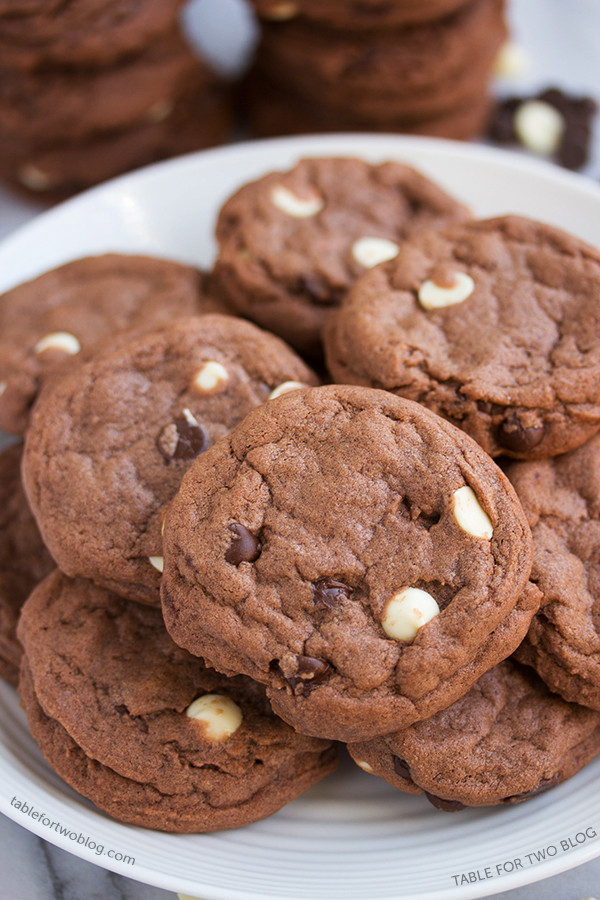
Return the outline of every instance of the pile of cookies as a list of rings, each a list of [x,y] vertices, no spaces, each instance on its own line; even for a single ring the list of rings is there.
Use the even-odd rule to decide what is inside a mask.
[[[252,0],[262,24],[255,64],[246,88],[246,100],[253,129],[260,136],[326,131],[392,131],[467,139],[483,133],[490,110],[489,85],[497,53],[506,37],[503,0],[437,0],[433,2],[380,2],[349,3],[345,0]]]
[[[0,175],[19,188],[53,199],[82,189],[133,168],[164,158],[222,142],[228,135],[230,116],[228,100],[216,77],[187,45],[177,19],[182,0],[146,0],[135,4],[121,0],[82,0],[67,4],[56,2],[6,2],[0,3]]]
[[[397,162],[373,164],[357,159],[309,159],[243,187],[223,205],[217,225],[218,257],[209,277],[174,262],[115,254],[71,262],[0,297],[0,423],[25,437],[24,447],[5,451],[0,468],[10,514],[2,525],[0,559],[16,588],[9,605],[0,580],[3,672],[14,679],[20,659],[19,690],[32,732],[52,767],[77,790],[120,820],[168,831],[203,831],[236,827],[269,815],[333,770],[340,740],[360,767],[408,793],[423,793],[439,809],[518,803],[567,779],[600,753],[600,435],[600,252],[552,227],[514,216],[475,222],[465,207],[425,176]],[[310,362],[323,369],[323,348],[332,383],[320,385]],[[22,452],[23,493],[15,471]]]

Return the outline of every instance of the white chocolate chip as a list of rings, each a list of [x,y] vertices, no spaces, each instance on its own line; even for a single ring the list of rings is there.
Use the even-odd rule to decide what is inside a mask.
[[[33,164],[26,164],[20,168],[17,174],[20,181],[24,186],[33,191],[40,192],[47,190],[53,187],[53,181],[50,176],[38,167]]]
[[[494,69],[494,73],[496,77],[508,80],[515,80],[523,76],[530,69],[530,58],[523,47],[511,41],[507,41],[501,48],[496,59]]]
[[[193,381],[193,385],[196,390],[201,393],[217,393],[223,390],[229,380],[229,374],[224,366],[220,363],[216,361],[208,361],[203,364],[194,377]]]
[[[7,386],[7,382],[3,381],[1,382],[0,383],[0,397],[3,395],[6,390]]]
[[[186,716],[205,723],[205,734],[210,740],[219,741],[224,740],[233,734],[241,725],[243,717],[240,707],[228,697],[218,694],[206,694],[193,701],[186,711]]]
[[[295,381],[286,381],[275,388],[269,395],[267,399],[270,400],[274,399],[284,394],[307,387],[305,384]]]
[[[440,286],[432,280],[426,280],[419,289],[418,298],[421,306],[427,310],[442,308],[460,303],[467,299],[473,292],[475,285],[473,279],[467,274],[460,271],[453,272],[454,285],[448,286]]]
[[[182,411],[183,416],[189,425],[194,426],[194,425],[198,426],[199,424],[198,420],[194,416],[188,408],[184,408]]]
[[[157,570],[162,573],[164,569],[164,558],[161,556],[154,556],[148,558],[151,565]]]
[[[273,205],[285,213],[296,218],[302,218],[314,216],[320,212],[324,207],[324,200],[316,194],[311,197],[303,198],[298,196],[290,190],[282,185],[278,185],[273,188],[270,194],[270,199]]]
[[[417,588],[408,587],[393,595],[386,604],[381,624],[386,634],[394,640],[412,641],[420,628],[440,613],[439,607],[435,599],[427,592]]]
[[[173,101],[166,99],[165,99],[154,102],[147,111],[146,115],[146,119],[148,122],[157,124],[167,119],[173,110],[174,106]]]
[[[493,535],[493,526],[489,517],[480,504],[474,491],[469,486],[465,485],[453,493],[452,502],[453,514],[460,528],[467,533],[478,538],[490,540]]]
[[[73,356],[81,351],[81,346],[77,338],[72,334],[65,332],[54,332],[43,337],[34,347],[34,352],[40,354],[49,349],[58,350]]]
[[[544,156],[550,156],[556,152],[560,144],[565,128],[565,122],[563,116],[551,104],[537,100],[532,100],[521,103],[514,117],[514,130],[520,142],[528,149],[534,153]]]
[[[383,262],[388,261],[396,257],[399,251],[399,246],[392,241],[384,238],[372,237],[363,237],[354,242],[351,249],[352,255],[357,263],[366,268],[371,268]]]
[[[264,18],[275,21],[285,21],[294,18],[298,13],[298,5],[294,2],[287,2],[287,0],[281,0],[283,2],[275,3],[262,14]]]
[[[356,761],[356,764],[363,770],[368,773],[372,774],[374,770],[373,769],[368,762],[362,761]]]

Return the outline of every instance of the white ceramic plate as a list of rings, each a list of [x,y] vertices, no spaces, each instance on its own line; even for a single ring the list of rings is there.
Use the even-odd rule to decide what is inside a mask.
[[[29,734],[14,691],[3,684],[0,689],[0,810],[41,837],[92,862],[143,882],[213,900],[462,900],[492,894],[545,878],[600,855],[600,760],[554,790],[517,807],[442,814],[421,798],[403,795],[346,761],[338,773],[268,820],[240,830],[209,835],[172,836],[122,825],[109,819],[64,785],[44,762]],[[212,230],[219,205],[238,185],[273,169],[286,168],[303,155],[358,155],[374,161],[397,159],[417,166],[467,203],[481,216],[517,212],[556,224],[600,246],[600,186],[544,164],[486,148],[429,139],[362,135],[288,139],[233,146],[164,163],[122,178],[78,197],[37,219],[0,245],[0,292],[51,267],[78,256],[109,251],[146,252],[209,266],[214,252]]]

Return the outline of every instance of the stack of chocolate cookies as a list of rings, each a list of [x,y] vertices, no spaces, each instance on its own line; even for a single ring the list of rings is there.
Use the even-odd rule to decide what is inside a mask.
[[[217,225],[218,256],[210,278],[176,262],[112,255],[70,263],[0,297],[0,424],[24,435],[21,490],[17,470],[21,448],[0,459],[0,485],[12,513],[0,525],[0,555],[11,603],[0,594],[2,671],[13,680],[20,662],[19,691],[33,733],[48,761],[65,780],[105,811],[126,822],[169,831],[204,831],[241,826],[270,814],[334,769],[336,741],[344,742],[359,767],[407,793],[422,793],[441,811],[522,802],[565,781],[600,753],[600,251],[552,227],[514,216],[474,222],[466,207],[418,172],[398,162],[371,164],[358,159],[309,159],[243,187],[223,205]],[[324,385],[282,336],[310,360],[325,357],[333,383]],[[37,571],[21,562],[19,575],[16,556],[39,553]]]
[[[120,0],[77,0],[71,3],[1,1],[0,6],[0,175],[19,188],[53,199],[90,186],[127,170],[172,155],[213,145],[225,139],[229,128],[228,100],[215,76],[188,46],[177,22],[182,0],[146,0],[134,4]]]
[[[328,131],[394,131],[467,140],[483,132],[490,110],[488,90],[495,59],[507,33],[503,13],[503,0],[441,0],[432,4],[403,0],[356,3],[345,0],[252,0],[261,21],[262,31],[255,62],[246,87],[245,98],[252,127],[260,135]]]

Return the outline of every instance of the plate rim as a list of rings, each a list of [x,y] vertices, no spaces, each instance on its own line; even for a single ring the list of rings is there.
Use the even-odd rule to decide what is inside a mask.
[[[367,147],[383,158],[389,153],[400,159],[404,148],[415,154],[420,148],[462,158],[488,162],[505,170],[530,174],[551,184],[560,184],[597,202],[600,212],[600,183],[587,176],[563,170],[550,163],[512,151],[481,144],[470,144],[427,137],[354,133],[348,134],[328,134],[246,141],[193,153],[147,166],[101,184],[37,215],[0,242],[0,260],[14,251],[21,253],[23,245],[66,216],[77,215],[79,210],[105,196],[117,195],[149,180],[175,178],[189,166],[203,165],[215,160],[233,166],[238,158],[282,149],[285,156],[291,150],[298,156],[331,155],[330,145],[338,146],[337,156],[361,156]],[[443,900],[479,898],[545,880],[600,856],[600,841],[591,842],[524,871],[505,875],[486,884],[481,882],[472,886],[452,887],[401,895],[407,900]],[[173,876],[140,864],[133,871],[123,862],[93,858],[95,854],[57,834],[49,835],[42,825],[34,820],[24,823],[4,792],[0,790],[0,812],[28,831],[81,859],[140,882],[168,890],[194,894],[199,888],[197,883],[184,878],[175,883]],[[264,894],[228,888],[209,887],[210,900],[264,900]],[[37,787],[47,794],[48,784]],[[0,757],[0,771],[4,763]],[[96,815],[96,810],[86,811]],[[418,166],[414,161],[407,164]]]

